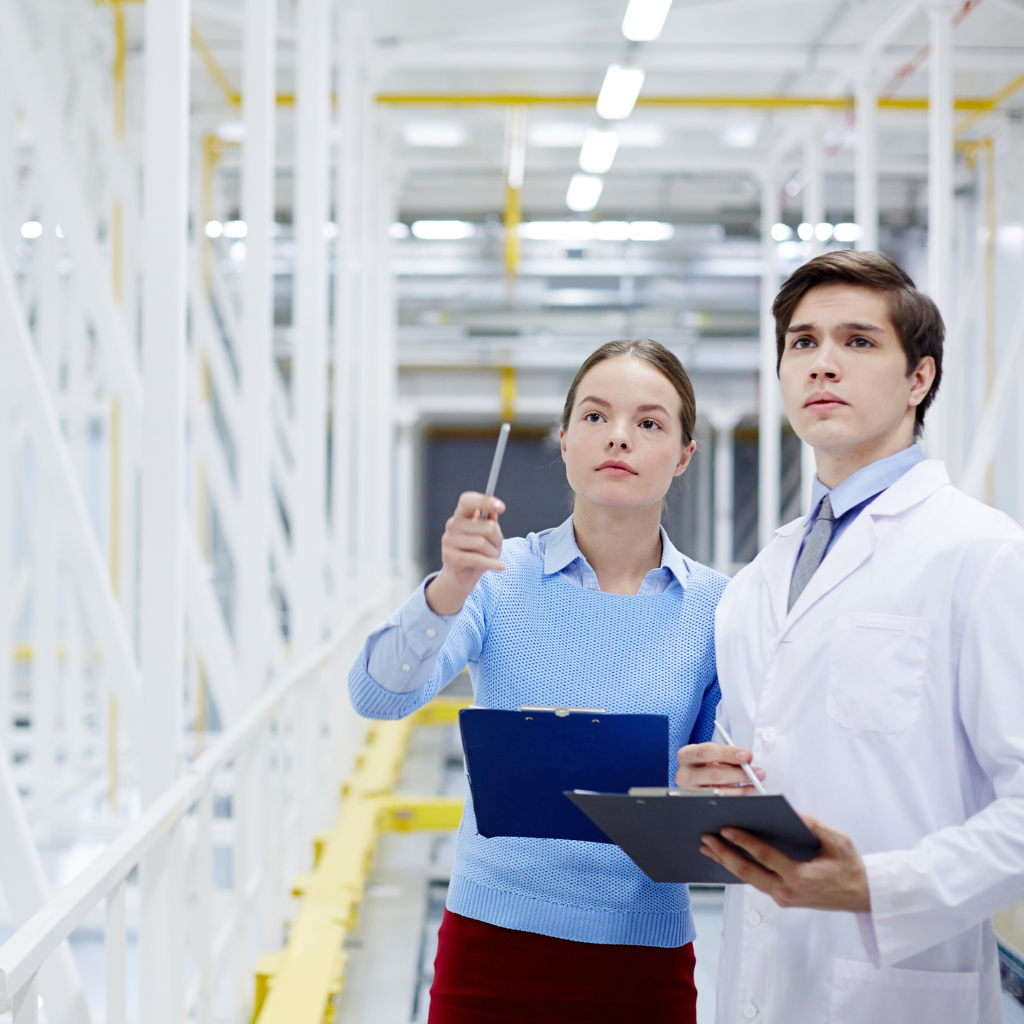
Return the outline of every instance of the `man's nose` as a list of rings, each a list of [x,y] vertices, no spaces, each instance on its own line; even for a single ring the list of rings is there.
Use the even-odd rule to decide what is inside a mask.
[[[833,354],[830,350],[832,346],[824,345],[818,349],[815,359],[812,361],[809,371],[812,380],[838,380],[841,374],[838,362],[833,358]]]

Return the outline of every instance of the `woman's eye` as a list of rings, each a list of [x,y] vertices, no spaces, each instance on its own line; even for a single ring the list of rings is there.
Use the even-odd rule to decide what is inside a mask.
[[[585,421],[593,423],[598,423],[601,419],[601,415],[596,412],[590,412],[585,415]]]
[[[640,422],[641,427],[646,430],[651,430],[660,429],[660,425],[655,421],[650,419],[646,419]]]

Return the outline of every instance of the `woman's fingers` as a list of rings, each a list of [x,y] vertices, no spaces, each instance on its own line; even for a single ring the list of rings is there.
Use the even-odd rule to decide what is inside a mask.
[[[463,492],[460,496],[455,512],[455,516],[466,519],[479,518],[485,513],[493,515],[501,515],[505,510],[505,505],[500,499],[487,496],[477,492]]]

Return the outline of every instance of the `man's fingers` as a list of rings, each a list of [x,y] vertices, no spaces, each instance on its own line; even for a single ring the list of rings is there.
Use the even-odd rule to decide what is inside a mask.
[[[747,852],[763,865],[776,874],[784,874],[795,862],[767,843],[741,830],[728,828],[723,828],[720,833],[724,839]]]
[[[763,892],[771,892],[779,883],[778,875],[746,858],[713,835],[703,835],[701,850],[745,883],[753,885]]]

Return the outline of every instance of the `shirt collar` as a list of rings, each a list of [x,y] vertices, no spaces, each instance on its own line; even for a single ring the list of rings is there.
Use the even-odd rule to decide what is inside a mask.
[[[576,543],[572,515],[562,525],[546,532],[543,555],[544,573],[548,575],[560,572],[567,566],[577,559],[587,561]],[[661,569],[669,571],[684,589],[690,573],[685,556],[673,545],[663,526],[659,526],[662,543]]]
[[[816,515],[819,504],[825,495],[829,495],[833,514],[836,519],[860,504],[888,488],[914,466],[926,458],[918,442],[903,450],[863,467],[832,489],[828,488],[815,476],[812,486],[811,519]]]

